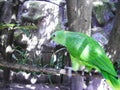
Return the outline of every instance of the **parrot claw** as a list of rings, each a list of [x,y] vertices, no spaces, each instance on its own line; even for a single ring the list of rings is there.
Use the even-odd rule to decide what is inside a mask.
[[[65,67],[66,70],[67,68],[67,74],[70,79],[72,76],[72,69],[73,71],[72,67]]]
[[[92,76],[92,74],[93,73],[89,72],[89,76]]]
[[[85,71],[83,69],[82,74],[83,77],[85,75]]]

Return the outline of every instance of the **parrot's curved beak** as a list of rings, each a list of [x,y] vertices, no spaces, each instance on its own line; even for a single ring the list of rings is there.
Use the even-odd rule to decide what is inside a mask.
[[[50,42],[53,38],[53,36],[51,35],[48,41]]]
[[[56,47],[57,44],[55,43],[53,39],[54,37],[52,34],[49,39],[48,40],[48,41],[52,47]]]

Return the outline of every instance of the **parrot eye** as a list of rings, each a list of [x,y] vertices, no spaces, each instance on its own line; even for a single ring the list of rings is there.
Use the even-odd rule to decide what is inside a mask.
[[[55,37],[55,34],[53,34],[53,37]]]

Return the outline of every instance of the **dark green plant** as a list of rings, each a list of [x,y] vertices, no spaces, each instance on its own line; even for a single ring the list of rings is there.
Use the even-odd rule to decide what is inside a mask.
[[[50,62],[50,67],[55,67],[53,68],[59,69],[63,67],[64,54],[60,52],[66,49],[64,48],[60,48],[62,49],[59,49],[52,54]]]
[[[26,52],[25,51],[22,51],[17,49],[14,51],[19,54],[19,57],[16,56],[14,53],[12,56],[17,61],[17,63],[19,63],[19,64],[26,64],[26,61],[27,61],[27,56],[26,56]],[[20,58],[19,58],[20,57]]]

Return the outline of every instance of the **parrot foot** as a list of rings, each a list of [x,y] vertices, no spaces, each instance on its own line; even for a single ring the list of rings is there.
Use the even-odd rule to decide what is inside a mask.
[[[85,76],[85,73],[88,73],[90,77],[91,75],[92,77],[92,72],[89,71],[85,69],[84,68],[81,72],[81,75],[84,76]]]
[[[73,71],[72,67],[66,67],[65,65],[65,69],[67,69],[67,74],[70,79],[72,76],[72,69]]]
[[[84,76],[85,76],[86,71],[87,72],[85,68],[81,70],[81,75]]]
[[[93,73],[89,72],[89,76],[92,76],[92,74]]]
[[[82,76],[86,75],[85,74],[85,71],[82,71]]]

